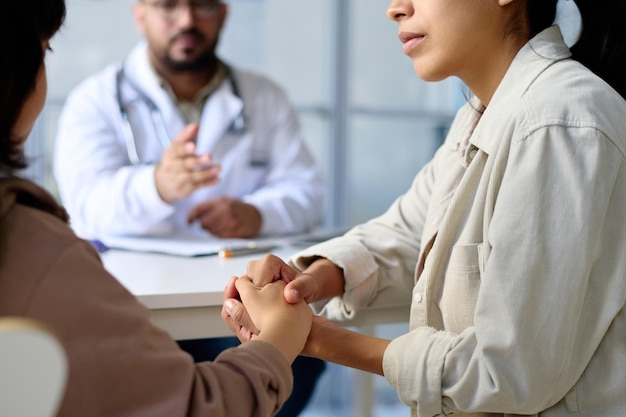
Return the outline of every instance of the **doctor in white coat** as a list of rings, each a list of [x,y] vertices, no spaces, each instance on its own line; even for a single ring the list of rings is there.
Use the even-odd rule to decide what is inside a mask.
[[[139,0],[132,6],[137,25],[145,38],[122,63],[112,65],[78,85],[69,96],[60,118],[56,143],[54,169],[62,200],[70,215],[72,226],[79,235],[88,238],[100,238],[113,235],[212,235],[223,238],[289,234],[305,231],[317,224],[322,211],[324,191],[318,168],[302,140],[298,119],[284,92],[265,77],[225,65],[214,53],[227,12],[227,6],[217,0]],[[300,357],[293,363],[294,385],[292,394],[276,417],[295,417],[305,407],[325,366],[319,359]],[[239,343],[235,337],[218,339],[187,340],[178,342],[196,361],[211,360],[224,349]]]
[[[227,5],[215,0],[143,0],[133,5],[136,22],[147,41],[137,45],[124,62],[112,65],[81,83],[69,95],[60,118],[56,142],[54,170],[61,197],[71,217],[72,226],[82,237],[101,237],[109,235],[172,235],[210,233],[219,237],[244,237],[291,234],[306,231],[318,223],[322,211],[324,190],[318,167],[302,140],[298,119],[284,92],[268,78],[224,64],[214,53],[227,12]]]

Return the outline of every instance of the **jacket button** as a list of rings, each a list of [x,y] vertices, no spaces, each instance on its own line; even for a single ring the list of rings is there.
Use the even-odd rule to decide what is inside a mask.
[[[414,296],[414,301],[418,303],[421,303],[422,299],[422,295],[419,293],[415,293]]]

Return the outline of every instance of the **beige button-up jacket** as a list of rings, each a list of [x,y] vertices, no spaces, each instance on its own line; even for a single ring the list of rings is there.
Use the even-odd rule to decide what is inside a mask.
[[[345,295],[317,305],[323,314],[336,319],[352,317],[363,306],[410,302],[410,332],[392,341],[384,355],[384,375],[415,416],[460,415],[513,415],[611,417],[626,416],[626,176],[626,103],[615,91],[574,60],[555,25],[535,37],[518,54],[486,110],[478,102],[469,103],[458,113],[445,143],[431,162],[420,171],[411,187],[385,214],[350,231],[346,236],[307,249],[290,260],[301,269],[316,255],[327,257],[344,270]]]

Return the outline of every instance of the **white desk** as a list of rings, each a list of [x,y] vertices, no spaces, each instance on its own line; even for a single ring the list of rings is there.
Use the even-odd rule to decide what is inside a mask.
[[[169,332],[174,339],[179,340],[211,337],[232,336],[233,334],[221,319],[221,311],[223,299],[223,291],[230,277],[245,273],[247,264],[250,260],[259,259],[262,254],[228,258],[209,256],[190,258],[166,255],[115,250],[110,250],[102,254],[102,259],[107,270],[113,275],[150,310],[155,324]],[[408,306],[362,309],[353,321],[339,323],[346,326],[360,326],[390,323],[407,322],[409,315]],[[297,251],[299,247],[287,246],[271,252],[284,259]]]

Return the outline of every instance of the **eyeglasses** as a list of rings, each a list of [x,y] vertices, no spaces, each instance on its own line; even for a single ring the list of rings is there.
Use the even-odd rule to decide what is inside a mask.
[[[191,0],[187,1],[165,0],[159,0],[155,1],[142,3],[152,8],[163,18],[170,21],[173,21],[181,17],[184,10],[188,7],[195,18],[206,19],[214,17],[217,15],[221,1],[217,0]]]

